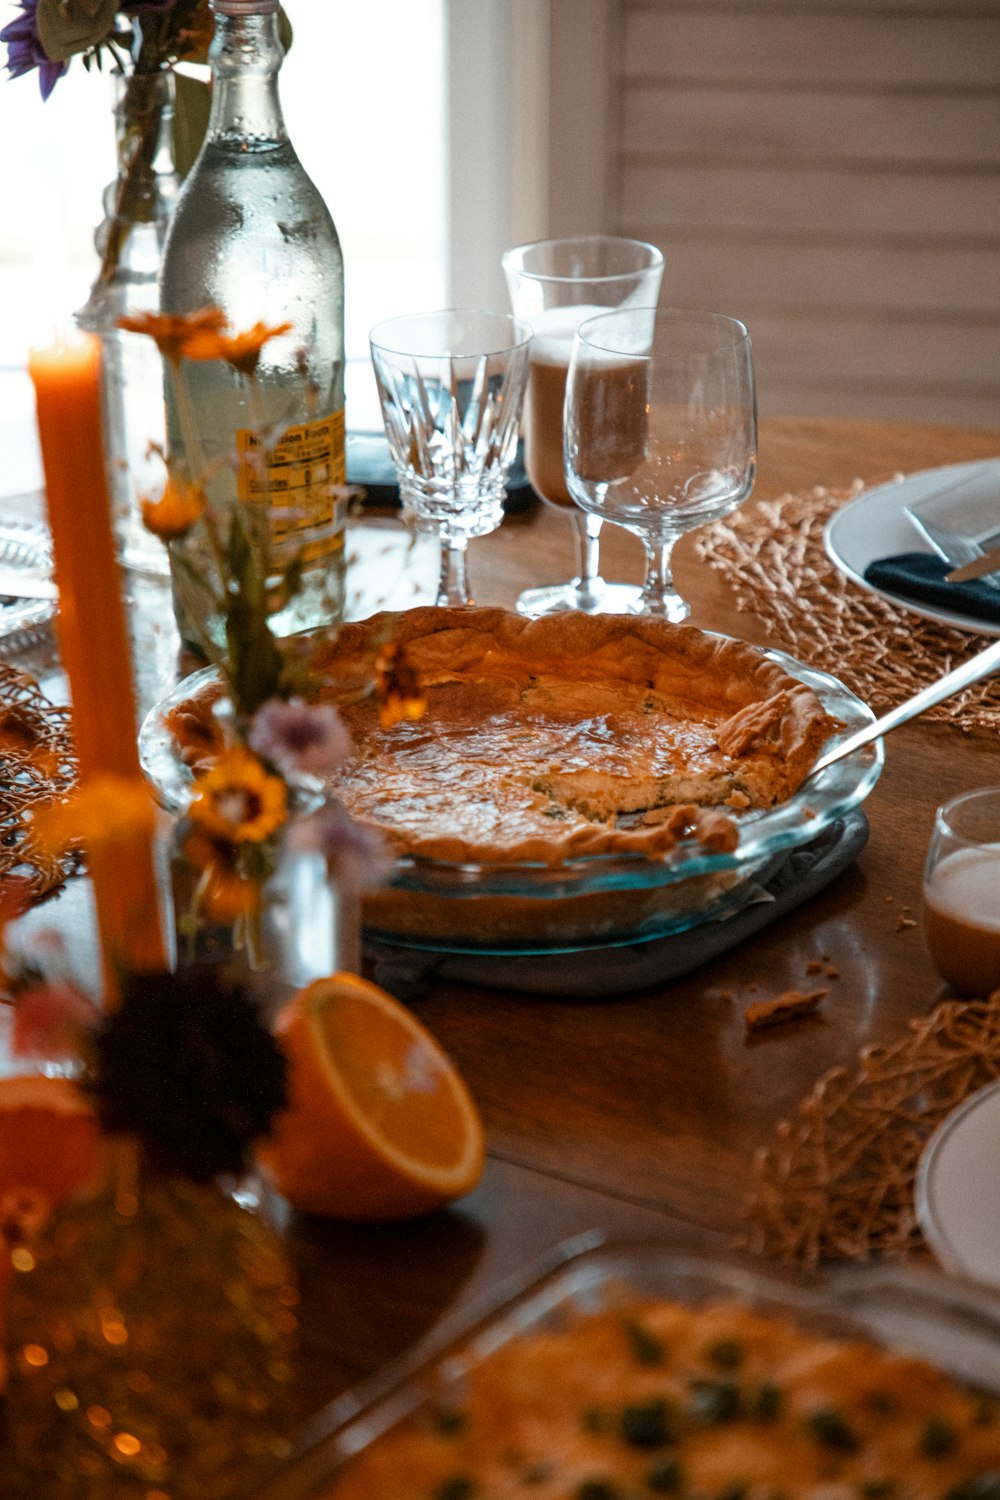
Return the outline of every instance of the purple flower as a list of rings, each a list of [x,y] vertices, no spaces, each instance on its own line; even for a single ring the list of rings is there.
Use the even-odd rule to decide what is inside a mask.
[[[353,821],[340,802],[330,800],[314,814],[291,827],[289,838],[291,846],[303,852],[318,852],[325,858],[333,878],[347,890],[357,892],[379,885],[390,871],[392,862],[383,842],[376,832]]]
[[[300,772],[321,777],[335,770],[350,753],[350,738],[337,710],[329,705],[310,705],[296,698],[286,702],[272,698],[260,708],[254,718],[249,744],[257,753],[285,772]]]
[[[8,46],[8,54],[6,66],[11,77],[18,77],[37,67],[39,71],[39,83],[42,99],[47,99],[59,78],[67,71],[68,63],[64,61],[53,61],[46,55],[38,35],[36,11],[38,0],[20,0],[22,13],[0,30],[0,41]]]

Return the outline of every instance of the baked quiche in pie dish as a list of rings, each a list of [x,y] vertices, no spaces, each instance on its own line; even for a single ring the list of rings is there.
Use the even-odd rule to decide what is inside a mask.
[[[392,1366],[348,1403],[338,1400],[314,1418],[296,1450],[254,1500],[515,1500],[654,1500],[779,1500],[990,1500],[1000,1488],[1000,1373],[995,1355],[1000,1329],[1000,1304],[989,1292],[904,1266],[844,1266],[808,1276],[752,1258],[687,1252],[657,1240],[595,1244],[591,1235],[549,1254],[545,1269],[433,1347]]]
[[[352,738],[353,753],[327,784],[357,820],[379,831],[396,858],[397,879],[365,899],[365,922],[385,933],[465,941],[474,945],[600,936],[695,912],[747,875],[739,853],[744,826],[769,810],[788,807],[818,755],[845,726],[840,713],[846,703],[868,712],[842,689],[832,705],[772,654],[739,641],[639,616],[590,616],[573,613],[530,621],[501,609],[426,607],[349,624],[310,643],[310,696],[337,703]],[[379,644],[392,639],[415,674],[426,706],[420,718],[383,726],[373,694],[344,693]],[[158,712],[158,723],[173,740],[173,758],[195,762],[213,754],[212,700],[221,692],[216,678],[180,688]],[[803,805],[797,819],[807,826],[814,809]]]

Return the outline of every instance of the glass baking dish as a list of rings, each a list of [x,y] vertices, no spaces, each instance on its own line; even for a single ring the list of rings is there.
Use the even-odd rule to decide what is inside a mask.
[[[453,1332],[333,1403],[312,1420],[289,1456],[247,1500],[323,1500],[353,1457],[414,1414],[455,1409],[468,1373],[520,1335],[560,1324],[567,1314],[596,1311],[626,1297],[666,1299],[690,1305],[733,1300],[792,1322],[819,1335],[867,1339],[891,1351],[917,1356],[988,1398],[1000,1398],[1000,1295],[948,1278],[929,1267],[898,1263],[876,1267],[841,1266],[823,1274],[798,1273],[746,1258],[684,1250],[659,1240],[607,1242],[595,1231],[559,1246],[541,1267],[504,1289],[491,1305]],[[997,1426],[997,1466],[1000,1470],[1000,1430]]]
[[[409,856],[398,858],[385,886],[365,896],[362,913],[367,934],[379,942],[424,951],[485,956],[525,956],[586,951],[600,946],[653,941],[733,914],[760,893],[761,884],[787,852],[810,845],[864,802],[882,772],[883,752],[881,740],[828,767],[783,804],[737,817],[741,837],[735,851],[718,854],[691,840],[656,858],[621,853],[572,858],[557,866],[519,863],[453,863]],[[214,669],[207,668],[185,679],[149,712],[140,735],[140,762],[167,809],[177,813],[186,803],[191,777],[166,722],[171,710],[219,681]],[[871,710],[837,679],[774,649],[761,652],[812,689],[839,727],[823,749],[827,749],[874,720]]]

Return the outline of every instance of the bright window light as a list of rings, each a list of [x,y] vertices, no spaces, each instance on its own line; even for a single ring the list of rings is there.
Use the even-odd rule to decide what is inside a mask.
[[[445,298],[445,134],[443,0],[380,0],[377,5],[337,6],[312,0],[285,0],[295,37],[281,73],[281,94],[290,137],[335,218],[345,255],[349,422],[368,427],[378,420],[367,347],[368,328],[384,317],[443,305]],[[115,171],[110,77],[86,70],[76,57],[46,103],[39,96],[37,73],[14,79],[0,75],[0,136],[5,142],[0,229],[0,371],[22,372],[30,343],[51,339],[53,322],[62,323],[83,303],[98,266],[92,235],[102,215],[102,193]],[[20,13],[11,0],[0,0],[0,26]]]

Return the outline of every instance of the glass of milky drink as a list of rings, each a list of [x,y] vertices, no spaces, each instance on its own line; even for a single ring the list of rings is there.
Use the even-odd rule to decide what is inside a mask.
[[[926,945],[936,968],[961,996],[986,996],[1000,986],[1000,786],[977,789],[957,796],[938,808],[924,874],[923,897],[923,928]]]
[[[607,583],[599,573],[599,538],[603,517],[578,510],[566,485],[563,454],[563,406],[567,371],[575,330],[589,316],[624,305],[651,306],[658,300],[664,258],[655,245],[602,234],[534,242],[506,251],[502,261],[513,313],[532,326],[531,363],[523,421],[525,467],[533,489],[547,502],[562,509],[572,525],[577,554],[576,575],[571,580],[524,591],[516,604],[520,613],[530,617],[571,610],[600,614],[633,610],[639,590],[631,585]]]

